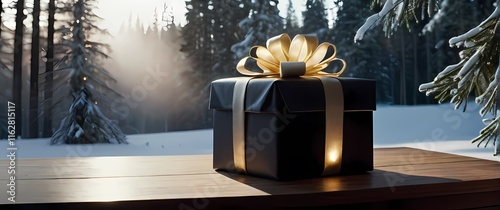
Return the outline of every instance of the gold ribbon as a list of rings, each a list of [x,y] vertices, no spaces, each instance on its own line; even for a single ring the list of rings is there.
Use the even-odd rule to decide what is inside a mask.
[[[288,77],[309,76],[317,78],[322,82],[324,88],[325,98],[325,158],[323,175],[338,174],[340,170],[342,155],[344,99],[341,83],[336,79],[345,69],[346,63],[343,59],[336,58],[336,47],[332,44],[326,42],[318,45],[318,40],[315,36],[301,35],[296,35],[292,41],[286,33],[269,39],[266,44],[267,48],[260,46],[255,46],[251,48],[249,56],[242,59],[237,65],[238,72],[246,76],[261,77]],[[253,78],[249,77],[243,77],[235,84],[233,96],[233,151],[235,168],[239,171],[246,172],[245,150],[245,134],[244,101],[247,83]],[[342,69],[334,73],[330,73],[322,71],[329,65],[329,63],[336,60],[341,61],[343,65]],[[245,65],[248,59],[254,59],[262,72],[257,72],[247,69]],[[327,57],[328,49],[333,48],[333,54]]]
[[[290,62],[299,62],[305,64],[305,72],[303,75],[308,76],[321,75],[334,77],[338,77],[345,70],[346,64],[344,60],[335,57],[336,55],[336,49],[335,45],[325,42],[318,46],[318,40],[315,36],[305,35],[297,35],[291,42],[288,34],[283,34],[269,39],[266,44],[267,48],[260,46],[255,46],[251,48],[250,55],[239,61],[237,68],[238,72],[247,76],[278,76],[281,74],[282,66]],[[329,65],[329,63],[336,60],[343,62],[343,68],[339,71],[335,73],[329,73],[321,71]],[[264,72],[255,72],[246,68],[245,65],[248,59],[255,59],[259,68]],[[326,58],[329,47],[333,49],[333,54]]]

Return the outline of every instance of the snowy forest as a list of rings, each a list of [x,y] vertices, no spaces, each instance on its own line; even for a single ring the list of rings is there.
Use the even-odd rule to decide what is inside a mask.
[[[102,19],[93,11],[99,7],[98,0],[16,0],[12,1],[0,0],[0,121],[1,132],[0,139],[7,138],[7,100],[16,103],[16,135],[26,138],[55,137],[63,142],[70,143],[75,140],[57,136],[70,132],[84,141],[106,133],[119,141],[125,142],[124,134],[148,133],[210,128],[212,124],[211,113],[208,108],[210,82],[216,79],[237,76],[236,63],[247,54],[253,45],[264,45],[268,38],[285,32],[293,36],[297,34],[315,34],[321,42],[329,42],[337,46],[337,56],[347,61],[347,68],[343,76],[350,77],[369,78],[377,80],[377,103],[399,105],[436,104],[437,100],[418,91],[421,84],[434,80],[435,76],[448,66],[459,62],[461,48],[452,48],[447,44],[450,38],[466,32],[480,23],[493,12],[495,0],[451,1],[439,21],[432,24],[433,28],[425,28],[432,19],[432,15],[405,22],[406,27],[395,31],[383,30],[384,26],[373,27],[364,34],[364,39],[354,43],[356,32],[365,22],[367,17],[381,11],[385,1],[361,0],[352,1],[334,0],[185,0],[186,14],[181,17],[175,15],[174,8],[166,4],[151,11],[152,23],[132,17],[122,20],[118,35],[111,35],[99,24]],[[87,127],[103,129],[90,134],[80,133]],[[82,116],[93,120],[93,124],[80,123]],[[176,23],[175,19],[185,19],[185,24]],[[425,11],[417,11],[414,15],[419,15]]]

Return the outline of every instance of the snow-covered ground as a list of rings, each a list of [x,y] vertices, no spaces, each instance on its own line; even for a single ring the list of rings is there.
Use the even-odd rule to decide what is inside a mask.
[[[443,152],[500,161],[500,156],[493,156],[493,145],[491,142],[486,149],[484,145],[478,148],[476,144],[471,144],[470,140],[477,136],[484,125],[480,116],[479,111],[481,107],[473,103],[469,103],[466,113],[461,110],[454,110],[452,105],[447,103],[440,105],[410,106],[378,106],[376,112],[374,112],[374,146],[379,148],[382,147],[397,147],[402,146]]]
[[[476,136],[483,125],[478,113],[479,107],[471,104],[467,112],[455,111],[449,103],[441,105],[409,106],[397,106],[379,105],[374,115],[374,147],[392,147],[403,146],[451,153],[500,161],[500,157],[494,157],[492,145],[487,148],[479,148],[470,143],[470,139]],[[150,134],[128,135],[129,144],[69,145],[49,145],[49,139],[23,140],[16,140],[17,158],[66,157],[114,156],[167,155],[208,154],[212,154],[212,130],[197,130],[191,131]],[[0,141],[0,148],[7,148],[7,141]],[[1,158],[7,158],[4,154]]]

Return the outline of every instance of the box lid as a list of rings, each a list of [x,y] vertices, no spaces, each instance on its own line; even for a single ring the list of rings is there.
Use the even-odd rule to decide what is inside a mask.
[[[325,105],[325,99],[323,86],[320,80],[316,78],[304,77],[299,78],[258,78],[250,80],[247,86],[245,101],[245,111],[250,112],[273,112],[276,107],[283,103],[290,112],[299,112],[324,111]],[[344,96],[344,111],[372,111],[376,109],[375,80],[352,78],[337,78],[342,84]],[[211,92],[209,106],[210,109],[231,111],[232,107],[234,85],[239,78],[227,78],[213,81],[211,85]]]

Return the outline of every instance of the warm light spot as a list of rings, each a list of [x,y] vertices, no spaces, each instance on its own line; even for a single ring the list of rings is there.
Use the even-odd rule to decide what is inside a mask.
[[[87,79],[87,77],[83,77],[83,80],[86,81]]]
[[[96,101],[93,102],[97,105],[99,103]]]
[[[339,152],[335,150],[334,151],[330,151],[328,155],[328,160],[331,162],[335,162],[339,159],[338,155],[339,157]]]

